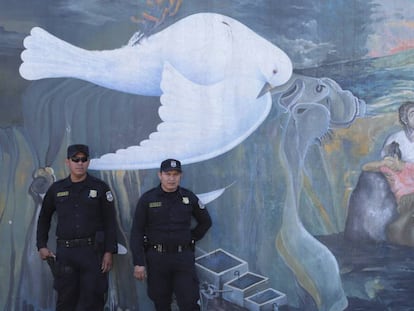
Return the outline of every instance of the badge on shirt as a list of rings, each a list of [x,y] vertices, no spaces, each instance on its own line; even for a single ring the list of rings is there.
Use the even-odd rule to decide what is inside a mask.
[[[92,198],[96,198],[97,196],[97,190],[90,190],[89,192],[89,196],[87,197]]]
[[[111,192],[112,191],[107,191],[106,194],[106,198],[108,202],[112,202],[113,200],[113,196]]]
[[[200,209],[205,209],[205,206],[201,200],[199,200],[198,203]]]
[[[189,204],[190,202],[189,198],[188,197],[184,197],[183,196],[182,201],[184,204]]]

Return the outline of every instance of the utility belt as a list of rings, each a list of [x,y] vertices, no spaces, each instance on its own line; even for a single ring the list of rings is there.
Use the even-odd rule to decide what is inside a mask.
[[[72,240],[57,239],[57,246],[61,247],[70,248],[80,247],[89,246],[94,246],[95,244],[95,237],[86,237],[88,238],[70,239]]]
[[[159,253],[180,253],[184,251],[185,250],[192,249],[190,250],[194,251],[194,243],[184,244],[164,244],[158,243],[160,244],[154,244],[148,243],[147,246],[147,250],[153,250]]]

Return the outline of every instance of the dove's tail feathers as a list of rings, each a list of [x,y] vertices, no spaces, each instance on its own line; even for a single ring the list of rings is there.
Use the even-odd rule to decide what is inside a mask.
[[[76,70],[80,70],[81,62],[75,64],[73,60],[79,60],[86,57],[87,51],[72,45],[56,37],[39,27],[34,27],[31,31],[30,35],[25,38],[23,44],[25,49],[20,56],[23,61],[19,69],[20,75],[27,80],[36,80],[45,78],[68,77],[73,75]]]

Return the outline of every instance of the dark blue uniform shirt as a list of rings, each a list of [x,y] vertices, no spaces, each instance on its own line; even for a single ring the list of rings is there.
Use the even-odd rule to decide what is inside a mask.
[[[88,174],[86,179],[82,182],[72,183],[69,177],[56,182],[49,188],[44,198],[38,221],[37,230],[37,249],[47,247],[48,237],[52,216],[55,211],[57,215],[57,220],[56,235],[58,239],[69,240],[82,238],[95,237],[97,232],[103,232],[104,240],[104,252],[117,253],[116,225],[116,216],[114,206],[113,197],[109,187],[105,182]]]
[[[163,191],[161,185],[143,194],[139,200],[136,209],[131,232],[131,247],[134,265],[145,266],[144,243],[144,236],[146,236],[150,244],[183,245],[189,245],[192,240],[196,241],[201,239],[212,225],[211,219],[207,210],[194,193],[187,189],[180,187],[174,192],[167,192]],[[196,224],[192,229],[192,219],[196,220]]]

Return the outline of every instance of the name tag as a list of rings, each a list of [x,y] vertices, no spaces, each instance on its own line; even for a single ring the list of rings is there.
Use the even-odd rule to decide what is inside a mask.
[[[65,191],[63,192],[58,192],[56,196],[59,197],[68,196],[69,195],[69,191]]]
[[[150,208],[155,208],[160,207],[162,206],[162,202],[150,202],[149,205]]]

